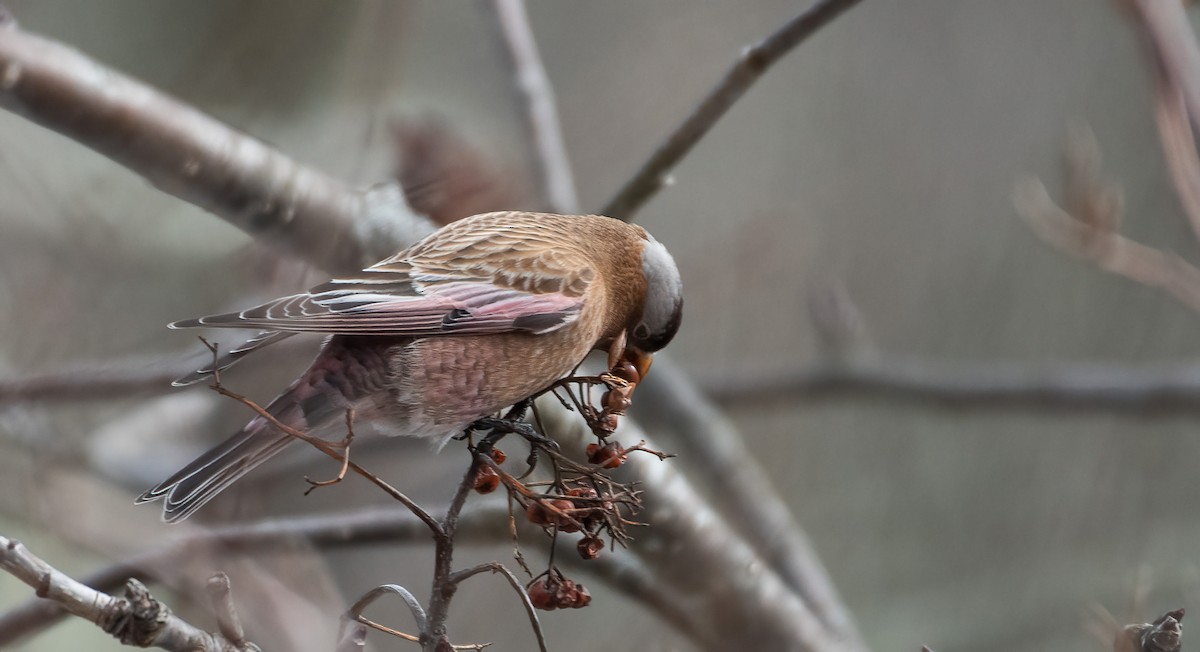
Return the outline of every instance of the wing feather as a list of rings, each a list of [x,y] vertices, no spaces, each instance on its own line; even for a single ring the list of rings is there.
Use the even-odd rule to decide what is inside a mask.
[[[516,213],[485,214],[454,223],[414,246],[365,270],[360,278],[336,279],[299,294],[283,297],[242,311],[175,322],[171,328],[211,327],[258,328],[272,331],[375,335],[481,334],[520,331],[539,333],[551,332],[577,319],[595,272],[562,224],[545,222],[554,216]]]

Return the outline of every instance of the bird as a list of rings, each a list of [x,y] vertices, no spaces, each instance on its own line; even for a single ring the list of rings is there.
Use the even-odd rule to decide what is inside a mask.
[[[608,351],[610,365],[620,356],[648,358],[671,342],[680,326],[683,299],[681,278],[676,263],[666,248],[643,228],[610,217],[508,211],[476,215],[450,223],[415,244],[349,278],[331,280],[304,292],[283,297],[244,310],[176,322],[170,328],[236,328],[262,331],[235,353],[240,356],[298,332],[322,333],[328,336],[309,368],[265,408],[281,424],[335,442],[345,434],[347,411],[379,434],[427,439],[435,450],[476,421],[541,392],[575,370],[592,350]],[[163,500],[163,520],[175,523],[188,517],[227,487],[296,440],[259,415],[240,430],[137,498],[137,504]],[[189,383],[214,371],[209,367],[184,380]]]

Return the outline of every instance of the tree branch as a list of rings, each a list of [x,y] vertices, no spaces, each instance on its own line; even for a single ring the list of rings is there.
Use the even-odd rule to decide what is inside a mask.
[[[562,132],[553,91],[546,72],[528,21],[524,0],[487,0],[486,5],[490,8],[504,45],[503,50],[514,73],[515,87],[519,92],[525,108],[526,126],[535,150],[537,163],[542,182],[543,196],[552,212],[571,214],[578,212],[579,205],[569,159]]]
[[[93,623],[125,644],[142,647],[156,647],[177,652],[245,652],[249,649],[258,649],[249,644],[240,647],[219,635],[203,631],[177,617],[164,605],[153,598],[142,584],[136,580],[127,581],[125,598],[116,598],[86,586],[59,571],[31,553],[19,542],[0,536],[0,567],[36,590],[38,597],[52,601],[68,612]]]
[[[1037,366],[996,363],[976,365],[954,365],[908,356],[889,355],[806,366],[796,370],[756,376],[710,378],[700,380],[701,389],[722,403],[750,405],[777,400],[810,401],[836,397],[872,397],[959,409],[1006,408],[1144,413],[1192,413],[1200,411],[1200,365],[1191,364],[1139,367],[1116,364],[1086,363]]]
[[[795,519],[789,507],[767,479],[767,475],[746,447],[744,441],[733,425],[701,392],[694,382],[669,360],[657,360],[654,371],[639,388],[637,405],[644,402],[656,408],[644,418],[649,427],[672,432],[681,442],[680,449],[688,451],[688,458],[696,477],[704,477],[717,511],[755,548],[781,580],[799,595],[828,629],[851,646],[866,649],[856,626],[808,537]]]
[[[54,41],[21,30],[13,23],[0,24],[0,106],[87,146],[141,175],[157,188],[211,212],[246,232],[289,254],[306,259],[332,273],[354,272],[395,252],[393,242],[428,232],[428,226],[408,209],[397,186],[385,186],[359,194],[328,175],[299,164],[283,154],[197,110]]]
[[[670,172],[745,92],[779,59],[860,0],[817,0],[813,5],[757,44],[745,48],[735,63],[718,83],[683,122],[667,138],[633,176],[608,202],[602,210],[602,214],[629,221],[645,202],[667,184]]]

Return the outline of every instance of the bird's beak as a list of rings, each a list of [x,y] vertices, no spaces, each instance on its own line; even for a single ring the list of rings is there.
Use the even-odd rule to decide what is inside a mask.
[[[649,371],[653,360],[653,354],[642,351],[636,347],[630,346],[625,349],[623,358],[635,367],[641,379],[645,378]]]

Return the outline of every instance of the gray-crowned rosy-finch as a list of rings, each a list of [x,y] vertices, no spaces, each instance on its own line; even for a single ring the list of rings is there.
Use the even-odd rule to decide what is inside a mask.
[[[331,334],[309,369],[266,408],[280,422],[315,436],[341,439],[347,409],[382,433],[427,438],[440,445],[475,421],[544,390],[572,371],[592,349],[608,350],[622,343],[639,353],[658,351],[672,339],[680,324],[682,300],[680,275],[668,251],[642,228],[607,217],[503,212],[473,216],[450,224],[411,247],[371,267],[357,278],[334,280],[303,293],[285,297],[239,312],[177,322],[172,328],[209,327],[264,329],[269,332],[252,341],[251,350],[298,331]],[[260,417],[138,498],[139,503],[165,498],[164,520],[183,520],[240,477],[280,451],[294,440]]]

